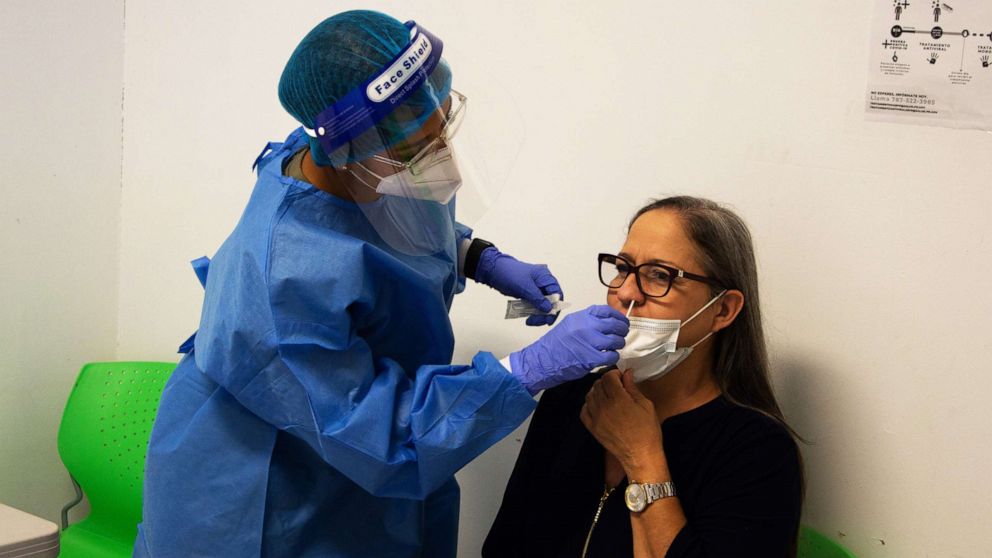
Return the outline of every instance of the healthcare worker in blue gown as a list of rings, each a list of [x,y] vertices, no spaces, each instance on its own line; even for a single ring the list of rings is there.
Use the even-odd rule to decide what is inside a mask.
[[[258,180],[239,223],[210,262],[194,262],[206,290],[199,330],[183,349],[186,353],[164,390],[147,457],[144,509],[134,554],[141,557],[455,557],[460,492],[453,474],[520,424],[534,410],[536,393],[615,362],[629,325],[623,314],[597,305],[565,317],[536,342],[502,360],[481,351],[468,364],[451,364],[454,340],[447,310],[468,278],[550,310],[546,296],[562,291],[545,265],[530,265],[504,254],[454,221],[456,195],[469,162],[457,160],[457,132],[466,111],[466,96],[452,89],[452,72],[441,58],[442,41],[422,27],[371,11],[345,12],[323,21],[305,37],[292,54],[278,86],[281,104],[303,125],[280,144],[269,144],[257,162]],[[551,316],[532,316],[530,325],[551,324]]]

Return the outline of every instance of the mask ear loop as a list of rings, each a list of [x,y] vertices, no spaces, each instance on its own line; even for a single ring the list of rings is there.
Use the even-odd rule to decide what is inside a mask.
[[[714,297],[705,305],[690,317],[684,321],[680,324],[683,326],[692,320],[708,308],[723,296],[727,292],[726,288]]]
[[[696,317],[705,310],[722,297],[727,291],[727,289],[724,289],[709,302],[692,316],[681,324],[684,325]],[[700,344],[713,335],[715,332],[711,331],[706,335],[695,343],[688,348],[693,349]]]
[[[371,185],[359,176],[351,169],[347,165],[342,169],[346,171],[353,177],[363,184],[365,186],[375,192],[378,192],[377,188]],[[355,160],[354,164],[362,168],[365,172],[381,181],[383,180],[383,177],[378,176],[378,175],[367,168],[359,162]]]

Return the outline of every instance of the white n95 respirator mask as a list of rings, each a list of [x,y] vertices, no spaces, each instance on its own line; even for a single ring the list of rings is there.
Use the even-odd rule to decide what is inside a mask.
[[[435,162],[415,167],[408,167],[393,174],[381,176],[360,163],[355,163],[367,173],[377,179],[378,183],[373,186],[350,171],[353,176],[380,194],[425,201],[433,201],[444,205],[451,201],[462,184],[461,174],[450,147],[443,147],[437,151],[432,158]]]
[[[727,291],[722,291],[694,314],[683,322],[677,319],[654,319],[642,317],[629,317],[633,301],[628,312],[630,327],[629,332],[625,339],[626,345],[618,351],[620,358],[616,366],[620,371],[633,370],[633,380],[638,383],[663,377],[687,358],[694,348],[711,336],[712,332],[708,334],[691,346],[685,347],[677,347],[678,336],[681,326],[688,323],[717,301]]]

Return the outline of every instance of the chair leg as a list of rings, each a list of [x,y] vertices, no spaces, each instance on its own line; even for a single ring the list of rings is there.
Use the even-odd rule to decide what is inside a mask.
[[[83,498],[83,493],[80,486],[74,478],[70,474],[70,479],[76,494],[76,498],[64,506],[61,512],[61,518],[62,530],[68,529],[69,524],[68,515],[71,508],[79,504]]]

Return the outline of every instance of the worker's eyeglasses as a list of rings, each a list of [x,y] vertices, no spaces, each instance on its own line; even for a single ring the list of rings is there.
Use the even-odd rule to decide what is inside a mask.
[[[444,149],[457,132],[464,118],[467,105],[467,97],[459,92],[451,89],[451,104],[440,133],[419,150],[413,157],[406,161],[402,161],[378,155],[372,156],[374,160],[391,165],[399,169],[409,169],[413,175],[417,175],[429,168],[439,163],[444,162],[451,158],[451,151]]]
[[[599,276],[601,283],[609,288],[616,289],[622,286],[630,274],[634,274],[636,283],[640,291],[647,297],[663,297],[667,295],[676,277],[702,282],[725,289],[721,283],[711,278],[695,274],[673,267],[658,263],[647,263],[636,266],[620,256],[600,253],[598,257],[599,265]]]

